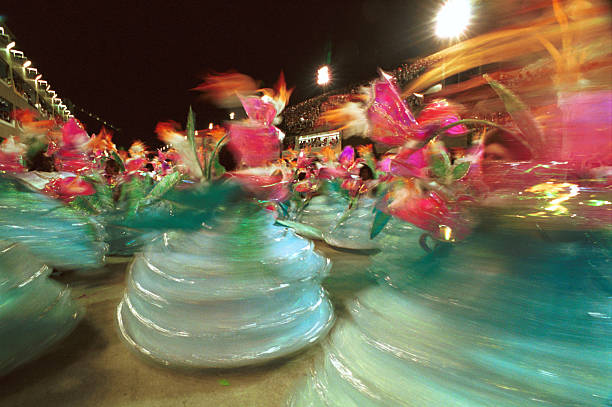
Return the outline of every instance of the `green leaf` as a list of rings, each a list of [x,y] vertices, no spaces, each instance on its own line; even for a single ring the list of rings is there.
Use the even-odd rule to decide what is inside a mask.
[[[96,193],[95,194],[83,197],[89,202],[89,203],[98,213],[103,212],[107,209],[102,201],[101,197]]]
[[[189,108],[186,126],[186,134],[189,141],[191,145],[195,148],[195,114],[190,106]]]
[[[181,179],[181,174],[177,171],[166,176],[160,181],[156,184],[146,197],[145,200],[153,200],[158,199],[162,197],[176,185]]]
[[[88,199],[93,206],[100,211],[106,211],[114,209],[115,205],[113,197],[113,191],[111,187],[105,183],[105,181],[98,172],[91,172],[90,174],[80,176],[95,187],[96,193]]]
[[[114,151],[112,151],[111,154],[112,158],[118,163],[121,172],[125,172],[126,170],[125,165],[123,161],[119,155]]]
[[[349,201],[350,199],[349,192],[341,187],[343,181],[340,179],[332,179],[334,180],[329,180],[324,183],[324,188],[329,196],[333,198],[340,198],[344,200]]]
[[[434,175],[439,178],[443,178],[447,176],[450,171],[451,165],[449,155],[445,152],[441,152],[443,153],[433,155],[430,159],[430,163],[431,169]]]
[[[463,178],[468,173],[470,166],[470,162],[462,162],[454,167],[452,173],[453,179],[455,180],[459,180]]]
[[[44,142],[40,140],[35,139],[28,147],[27,154],[27,158],[28,160],[32,160],[40,151],[47,147],[47,143]]]
[[[516,94],[486,74],[483,76],[498,95],[504,104],[506,109],[516,124],[520,131],[519,140],[530,152],[533,145],[537,151],[544,148],[544,140],[542,131],[529,109]]]
[[[351,204],[354,204],[352,200],[347,208],[336,222],[332,228],[332,230],[334,230],[340,226],[340,225],[346,221],[353,212],[355,208],[356,207]]]
[[[368,155],[366,159],[365,163],[370,169],[371,170],[374,177],[377,177],[377,173],[376,164],[372,155]]]
[[[104,210],[111,210],[115,208],[115,203],[113,197],[113,191],[111,187],[105,184],[97,184],[93,186],[95,186],[96,190],[96,194]]]
[[[307,238],[315,240],[323,240],[323,232],[315,227],[297,222],[286,220],[277,219],[275,223],[282,226],[290,228],[296,231],[296,233]]]
[[[215,175],[218,177],[225,173],[225,168],[219,163],[218,156],[219,150],[225,145],[228,140],[226,134],[220,139],[218,141],[215,145],[209,159],[205,174],[207,180],[212,180],[211,166],[214,166],[215,171]]]
[[[23,243],[34,254],[46,263],[56,266],[79,268],[86,266],[99,266],[102,260],[100,237],[96,228],[89,220],[89,216],[85,216],[73,206],[64,204],[41,193],[33,190],[21,181],[0,175],[0,240]],[[85,213],[91,213],[91,209],[82,208]],[[81,202],[85,207],[89,204]]]
[[[94,214],[97,212],[92,205],[89,200],[84,196],[76,196],[69,204],[69,206],[79,212],[86,214]]]
[[[370,233],[370,239],[375,238],[384,228],[390,219],[392,217],[376,208],[376,214],[374,219],[372,225]]]
[[[224,167],[220,164],[217,158],[218,157],[215,157],[213,163],[214,173],[216,177],[219,177],[224,175],[226,171]]]
[[[196,185],[190,188],[174,188],[164,195],[163,199],[150,203],[143,203],[134,211],[124,218],[116,220],[114,224],[118,226],[149,230],[158,230],[162,231],[168,229],[199,230],[203,222],[208,224],[214,221],[220,210],[225,208],[250,205],[256,207],[244,199],[244,192],[240,186],[229,182],[221,183]]]
[[[277,205],[279,207],[280,211],[282,214],[282,216],[287,217],[289,216],[289,208],[287,203],[282,202],[278,202]]]
[[[226,379],[219,379],[219,381],[218,381],[220,385],[225,386],[229,386],[230,384],[228,380]]]
[[[140,206],[141,200],[145,197],[145,192],[144,190],[145,186],[139,177],[134,177],[126,184],[123,185],[126,190],[127,207],[126,209],[128,214],[132,214],[136,212]]]
[[[196,141],[195,140],[195,114],[190,106],[189,108],[186,126],[186,135],[194,154],[195,160],[200,168],[201,174],[204,174],[204,169],[202,168],[202,164],[198,158]]]

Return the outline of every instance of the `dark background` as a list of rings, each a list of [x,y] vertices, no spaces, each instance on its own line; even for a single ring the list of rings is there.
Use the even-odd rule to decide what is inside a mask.
[[[333,88],[376,76],[376,68],[391,69],[408,59],[438,51],[442,44],[433,37],[433,21],[441,1],[392,1],[370,0],[332,1],[188,1],[129,1],[120,2],[66,1],[4,1],[0,6],[0,15],[17,39],[16,49],[22,50],[61,98],[68,99],[77,106],[107,121],[120,130],[114,137],[115,142],[126,147],[137,138],[151,144],[157,144],[153,131],[158,121],[173,120],[184,123],[188,107],[192,104],[197,114],[199,128],[205,128],[210,121],[220,123],[227,114],[202,101],[191,89],[199,84],[205,74],[235,70],[262,81],[262,85],[272,87],[282,69],[289,86],[296,88],[289,103],[296,103],[322,92],[315,82],[315,72],[320,65],[325,64],[329,54],[333,75]],[[101,124],[74,110],[77,118],[85,121],[89,132],[97,132]]]

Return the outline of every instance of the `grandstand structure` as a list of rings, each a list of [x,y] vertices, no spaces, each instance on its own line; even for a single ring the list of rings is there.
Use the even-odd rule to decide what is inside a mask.
[[[0,24],[0,139],[13,135],[19,135],[21,130],[14,117],[15,111],[23,109],[36,110],[42,118],[58,117],[64,120],[74,117],[68,106],[69,102],[63,101],[49,83],[22,51],[18,50],[16,38],[5,25]]]
[[[368,86],[373,79],[369,79],[341,88],[334,89],[286,108],[283,113],[283,121],[279,126],[286,135],[283,145],[283,149],[299,149],[305,146],[304,142],[307,141],[314,150],[321,146],[327,146],[338,137],[340,142],[333,145],[339,147],[346,145],[342,135],[342,130],[336,128],[322,119],[324,113],[349,101],[357,94],[361,92],[364,86]],[[401,87],[423,73],[434,60],[428,59],[420,59],[415,62],[405,63],[388,73],[394,76],[399,86]],[[420,102],[410,96],[407,101],[411,105]]]

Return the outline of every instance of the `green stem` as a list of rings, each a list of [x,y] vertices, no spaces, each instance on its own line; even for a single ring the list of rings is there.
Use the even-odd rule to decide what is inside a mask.
[[[300,202],[300,206],[297,208],[296,213],[296,219],[299,219],[304,210],[307,206],[312,198],[312,196],[310,193],[305,199]]]
[[[433,134],[433,137],[453,127],[463,124],[479,124],[492,127],[495,127],[506,132],[512,133],[512,131],[508,128],[495,123],[490,121],[478,119],[462,119],[439,128]]]
[[[511,134],[515,134],[516,132],[504,126],[495,123],[490,121],[478,119],[462,119],[442,127],[436,130],[432,135],[431,139],[442,133],[447,130],[458,125],[465,124],[479,124],[483,125],[497,128],[503,131]],[[519,134],[520,136],[515,139],[522,144],[529,152],[533,153],[533,149],[525,139],[523,135],[520,131]]]
[[[206,172],[205,176],[207,180],[210,180],[211,178],[212,162],[213,163],[218,152],[218,151],[227,138],[227,134],[226,134],[217,142],[213,150],[207,163]]]

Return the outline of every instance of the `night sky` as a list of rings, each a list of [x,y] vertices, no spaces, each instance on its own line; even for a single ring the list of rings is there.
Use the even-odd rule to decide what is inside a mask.
[[[296,103],[322,92],[315,83],[315,70],[325,62],[330,49],[334,81],[332,88],[375,77],[377,67],[391,70],[407,59],[430,54],[441,46],[432,36],[432,22],[439,4],[435,1],[382,1],[378,0],[253,2],[219,1],[160,2],[146,1],[101,2],[83,1],[5,1],[0,6],[0,14],[17,39],[16,49],[22,50],[60,97],[70,99],[75,105],[99,116],[121,130],[114,138],[119,145],[128,146],[132,140],[140,139],[154,145],[156,138],[153,131],[157,121],[172,120],[184,123],[188,106],[192,104],[198,116],[198,128],[205,128],[209,121],[220,122],[226,115],[200,99],[192,90],[206,73],[234,70],[247,74],[271,87],[282,69],[285,73],[288,85],[296,89],[289,103]],[[93,122],[87,130],[97,133],[100,125]],[[84,116],[73,111],[79,119]]]

